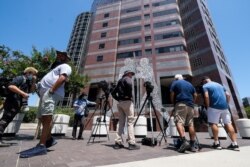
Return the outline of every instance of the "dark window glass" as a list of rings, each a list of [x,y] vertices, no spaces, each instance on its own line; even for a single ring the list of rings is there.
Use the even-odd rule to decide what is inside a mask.
[[[173,25],[180,24],[180,21],[178,20],[171,20],[173,21],[168,21],[162,22],[154,23],[154,28],[157,28],[169,26]]]
[[[136,21],[141,20],[141,16],[137,16],[133,17],[121,19],[120,23],[122,24]]]
[[[105,18],[109,17],[109,13],[105,13],[104,15],[104,19]]]
[[[102,27],[108,27],[108,22],[106,22],[102,24]]]
[[[134,57],[134,53],[136,57],[138,56],[142,56],[142,52],[140,50],[138,51],[134,51],[128,52],[118,53],[117,56],[118,59],[125,58],[127,58]]]
[[[170,38],[179,37],[183,36],[181,32],[171,32],[173,33],[160,34],[156,34],[154,37],[155,40],[160,40]]]
[[[119,47],[121,45],[125,45],[132,44],[141,43],[141,38],[134,38],[136,39],[132,39],[120,40],[118,43]]]
[[[98,62],[103,61],[103,55],[100,55],[96,57],[96,61]]]
[[[153,13],[153,17],[157,17],[171,14],[178,13],[177,9],[169,9],[171,10],[166,10],[158,12]]]
[[[144,17],[146,19],[150,19],[150,14],[145,14]]]
[[[141,26],[135,26],[137,27],[133,27],[120,29],[119,33],[122,34],[134,32],[141,31]]]
[[[164,1],[153,3],[152,6],[155,7],[165,5],[172,3],[175,3],[177,1],[175,0],[164,0]]]
[[[145,52],[146,55],[151,55],[152,53],[152,49],[146,49]]]
[[[100,45],[99,43],[99,49],[104,49],[105,47],[105,43],[101,43]]]
[[[147,5],[144,5],[144,9],[146,9],[150,7],[149,4],[145,4]]]
[[[149,30],[151,28],[150,25],[151,24],[146,24],[148,25],[144,25],[145,30]]]
[[[107,32],[102,32],[101,34],[101,38],[103,38],[107,36]]]
[[[123,9],[121,12],[122,14],[134,12],[138,11],[142,8],[139,6],[130,8],[126,9]]]
[[[151,41],[151,36],[146,36],[145,38],[145,42],[147,42]]]
[[[183,45],[173,45],[175,46],[171,46],[156,48],[155,50],[157,55],[158,54],[165,53],[174,52],[186,50],[185,49]]]

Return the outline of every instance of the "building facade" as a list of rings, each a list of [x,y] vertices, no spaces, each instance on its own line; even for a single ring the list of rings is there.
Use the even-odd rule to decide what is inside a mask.
[[[76,19],[72,30],[67,48],[67,52],[70,56],[73,62],[76,69],[79,73],[83,73],[84,72],[84,68],[87,51],[88,48],[88,44],[90,29],[92,14],[91,12],[84,12],[80,14],[79,14]],[[64,99],[61,103],[62,106],[68,106],[68,107],[72,106],[72,103],[74,99],[73,94],[66,94]]]
[[[142,58],[148,58],[153,69],[156,82],[160,88],[162,104],[166,105],[170,103],[169,96],[169,89],[176,73],[181,74],[191,81],[193,85],[198,87],[203,76],[210,76],[213,80],[222,84],[229,90],[232,96],[229,106],[235,119],[245,116],[245,112],[225,56],[217,35],[206,4],[206,0],[127,0],[107,1],[95,0],[91,9],[94,11],[93,20],[88,51],[84,68],[84,73],[90,76],[92,82],[89,88],[89,93],[91,100],[95,100],[95,98],[98,94],[98,83],[103,80],[110,82],[117,81],[120,69],[124,64],[125,58],[131,58],[137,61]]]

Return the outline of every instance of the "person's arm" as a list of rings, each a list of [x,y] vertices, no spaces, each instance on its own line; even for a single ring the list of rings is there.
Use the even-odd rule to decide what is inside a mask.
[[[96,102],[88,101],[87,99],[87,105],[96,105]]]
[[[17,94],[22,96],[24,98],[28,98],[29,96],[29,94],[25,92],[20,89],[15,85],[9,85],[8,88],[9,90]]]
[[[50,93],[54,93],[63,83],[67,81],[67,77],[68,78],[66,74],[61,74],[55,83],[50,89]]]
[[[209,99],[209,95],[207,90],[205,93],[204,91],[204,99],[205,107],[208,108],[210,103]]]
[[[228,104],[230,101],[230,97],[231,97],[229,93],[229,92],[226,91],[225,94],[227,102]]]

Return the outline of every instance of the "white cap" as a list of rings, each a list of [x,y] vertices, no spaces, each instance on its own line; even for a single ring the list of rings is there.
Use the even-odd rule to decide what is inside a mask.
[[[175,77],[176,80],[182,80],[183,78],[184,77],[180,74],[176,74]]]

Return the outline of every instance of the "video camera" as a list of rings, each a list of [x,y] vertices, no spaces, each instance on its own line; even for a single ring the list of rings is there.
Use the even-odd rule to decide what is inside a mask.
[[[149,94],[153,91],[154,87],[151,83],[152,82],[146,81],[144,84],[144,86],[146,89],[147,94]]]
[[[104,81],[100,81],[98,85],[103,91],[105,94],[105,96],[108,96],[114,89],[116,85],[113,83],[108,83],[107,81],[103,80]]]

